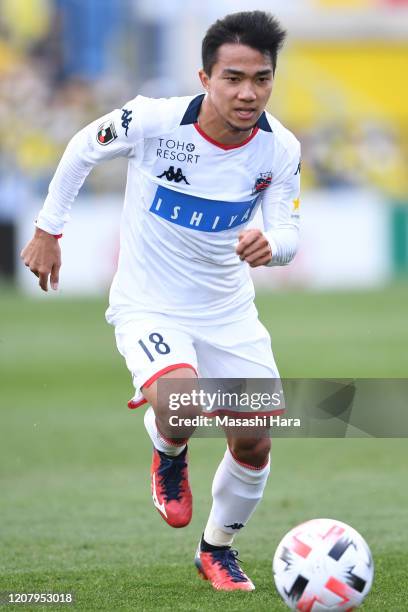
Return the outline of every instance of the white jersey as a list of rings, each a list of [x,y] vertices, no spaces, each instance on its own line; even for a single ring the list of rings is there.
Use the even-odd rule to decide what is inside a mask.
[[[198,116],[204,95],[153,100],[139,95],[127,104],[87,126],[71,140],[50,185],[48,196],[37,220],[37,227],[54,234],[61,233],[72,203],[91,168],[99,162],[121,156],[129,158],[125,200],[121,223],[121,244],[118,268],[112,284],[107,320],[115,324],[142,312],[158,312],[186,319],[226,322],[241,318],[253,308],[254,291],[248,264],[241,261],[235,252],[239,235],[261,205],[266,235],[273,253],[272,265],[285,265],[293,258],[298,243],[300,147],[295,137],[267,112],[263,113],[249,138],[238,145],[223,145],[213,140],[202,131],[198,123]]]

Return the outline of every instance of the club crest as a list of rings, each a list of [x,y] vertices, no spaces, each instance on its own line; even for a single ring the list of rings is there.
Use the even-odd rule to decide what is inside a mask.
[[[261,174],[256,180],[251,194],[255,194],[259,193],[264,190],[271,184],[272,180],[272,172],[266,172]]]

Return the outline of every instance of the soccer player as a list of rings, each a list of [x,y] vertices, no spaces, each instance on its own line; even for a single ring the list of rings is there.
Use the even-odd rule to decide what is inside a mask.
[[[187,436],[181,440],[169,426],[169,406],[158,397],[158,385],[166,378],[175,383],[198,378],[258,378],[275,379],[279,376],[271,348],[269,335],[257,317],[250,267],[287,265],[294,256],[298,241],[300,147],[296,138],[265,110],[272,89],[278,53],[286,34],[272,15],[257,10],[229,15],[211,25],[202,42],[203,68],[198,72],[205,94],[157,100],[139,96],[84,128],[72,138],[53,177],[44,206],[37,217],[34,237],[22,251],[22,260],[37,277],[42,290],[57,289],[61,262],[59,242],[70,208],[87,174],[97,163],[123,155],[128,158],[128,177],[121,226],[121,246],[118,268],[111,287],[107,321],[115,327],[117,345],[131,373],[136,391],[129,407],[151,404],[145,414],[145,425],[153,444],[151,479],[153,501],[163,519],[174,528],[188,525],[192,514],[192,495],[188,480]],[[237,552],[231,548],[235,534],[247,524],[263,494],[269,471],[270,438],[227,435],[227,448],[214,477],[212,489],[213,505],[194,560],[198,570],[217,590],[253,590],[255,586],[238,565]],[[260,206],[263,214],[264,230],[246,228]]]

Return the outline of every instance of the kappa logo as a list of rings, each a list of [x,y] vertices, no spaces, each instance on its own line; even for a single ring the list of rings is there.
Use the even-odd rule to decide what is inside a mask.
[[[299,174],[300,176],[301,170],[302,162],[300,158],[295,174],[293,175],[295,176]]]
[[[230,525],[223,525],[226,527],[230,528],[234,530],[239,530],[245,526],[241,523],[238,523],[236,522]]]
[[[121,124],[124,129],[125,129],[125,134],[127,138],[128,136],[128,131],[130,122],[131,124],[132,118],[132,110],[122,109],[123,113],[121,118],[122,124]]]
[[[181,168],[177,168],[177,170],[175,173],[174,166],[170,166],[168,170],[163,172],[161,175],[158,175],[158,178],[162,178],[165,177],[169,182],[173,181],[179,184],[182,180],[183,181],[188,185],[190,184],[187,180],[185,176],[183,175],[182,170]]]
[[[253,188],[252,193],[253,194],[259,193],[264,190],[271,184],[272,180],[272,173],[271,171],[269,172],[261,173],[260,175],[256,180]]]
[[[105,146],[109,144],[117,138],[117,135],[114,123],[108,120],[99,126],[97,134],[97,142],[102,145]]]

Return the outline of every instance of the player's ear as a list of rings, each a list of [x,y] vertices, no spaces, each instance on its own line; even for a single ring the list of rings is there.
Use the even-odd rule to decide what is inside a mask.
[[[208,91],[210,78],[204,70],[205,69],[200,69],[198,74],[202,85],[205,90]]]

